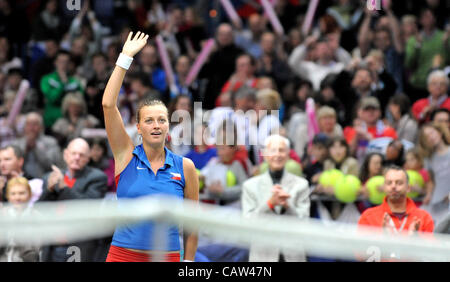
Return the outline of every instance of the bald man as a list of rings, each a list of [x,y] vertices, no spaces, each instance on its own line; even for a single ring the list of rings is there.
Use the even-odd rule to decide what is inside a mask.
[[[57,201],[83,199],[90,199],[103,198],[107,190],[107,176],[101,170],[87,166],[89,159],[89,155],[90,149],[88,144],[83,138],[76,138],[69,143],[63,154],[66,169],[61,169],[53,165],[51,172],[44,176],[43,192],[39,200],[42,201]],[[58,262],[65,262],[71,257],[72,253],[67,254],[67,249],[72,246],[80,247],[81,261],[94,261],[97,241],[89,241],[87,242],[49,247],[44,251],[43,258],[44,261]]]

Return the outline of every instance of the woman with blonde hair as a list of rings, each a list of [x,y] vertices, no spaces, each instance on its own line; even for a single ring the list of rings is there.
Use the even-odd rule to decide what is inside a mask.
[[[6,207],[2,210],[3,216],[18,218],[22,216],[35,213],[29,204],[32,196],[31,188],[26,178],[22,177],[14,177],[9,180],[6,189],[6,197],[10,205]],[[0,247],[0,262],[35,262],[39,261],[39,247],[35,245],[20,246],[15,243],[13,237],[11,237],[8,245]]]
[[[430,123],[422,127],[419,134],[419,149],[425,160],[425,168],[430,172],[431,178],[434,184],[434,188],[431,192],[431,198],[426,208],[430,212],[436,224],[449,212],[450,185],[450,133],[447,127],[440,124]]]
[[[52,129],[61,145],[63,145],[66,141],[82,136],[82,131],[86,128],[94,128],[98,126],[100,122],[97,118],[87,113],[87,107],[86,103],[83,98],[81,93],[75,92],[69,93],[64,97],[62,104],[62,109],[63,117],[60,118],[53,124]]]

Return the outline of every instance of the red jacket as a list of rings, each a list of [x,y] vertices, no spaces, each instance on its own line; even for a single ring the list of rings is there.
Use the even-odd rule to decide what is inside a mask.
[[[360,217],[358,225],[365,225],[377,227],[382,227],[384,215],[386,212],[390,215],[393,222],[397,230],[401,227],[402,221],[395,216],[393,214],[389,206],[385,197],[384,201],[381,205],[365,210]],[[418,208],[415,204],[411,199],[407,198],[406,214],[407,218],[403,231],[407,231],[416,216],[421,221],[418,232],[433,232],[434,228],[434,223],[432,218],[430,214],[426,211]]]
[[[425,122],[429,120],[429,113],[427,116],[421,117],[420,116],[420,115],[426,106],[427,107],[429,104],[429,99],[427,98],[423,98],[414,103],[412,108],[412,112],[416,120]],[[449,110],[450,110],[450,98],[447,98],[440,106],[439,108],[445,108]]]

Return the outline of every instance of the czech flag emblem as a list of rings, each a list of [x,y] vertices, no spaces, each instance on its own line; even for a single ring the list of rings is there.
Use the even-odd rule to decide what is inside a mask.
[[[171,173],[172,175],[171,179],[176,180],[180,180],[181,182],[181,174],[177,173]]]

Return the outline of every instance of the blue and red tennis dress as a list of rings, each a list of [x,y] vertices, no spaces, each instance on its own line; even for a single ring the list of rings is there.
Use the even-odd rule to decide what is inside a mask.
[[[183,200],[184,196],[185,179],[183,171],[183,158],[164,148],[165,152],[165,163],[155,174],[152,170],[146,155],[142,144],[135,147],[133,153],[133,157],[127,166],[120,174],[116,176],[117,196],[119,203],[121,199],[127,199],[155,195],[173,196],[177,199]],[[154,244],[155,230],[158,226],[153,222],[142,222],[144,223],[132,224],[116,228],[112,241],[110,250],[107,261],[112,261],[110,257],[112,252],[117,253],[118,250],[126,255],[124,252],[131,251],[124,248],[133,249],[171,252],[180,250],[179,230],[177,226],[172,226],[166,225],[163,229],[158,229],[158,234],[163,230],[166,237],[163,241],[165,241],[163,246]]]

